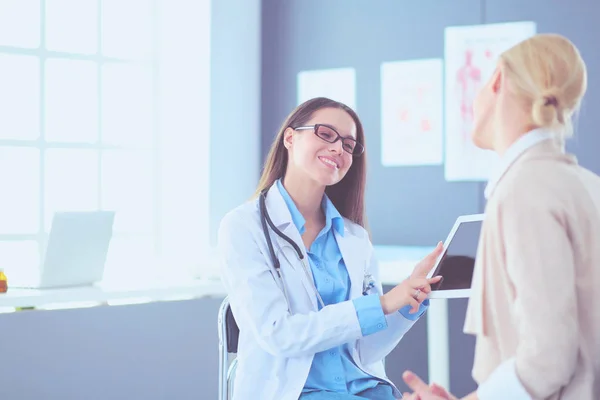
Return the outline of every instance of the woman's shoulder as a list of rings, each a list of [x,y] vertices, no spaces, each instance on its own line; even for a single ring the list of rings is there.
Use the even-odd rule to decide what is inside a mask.
[[[600,178],[596,175],[583,168],[566,156],[559,157],[533,158],[516,164],[510,168],[499,183],[489,203],[489,211],[512,208],[521,209],[530,209],[550,211],[558,215],[563,215],[583,206],[589,198],[589,194],[596,192],[600,198]]]
[[[512,165],[508,169],[497,185],[498,192],[504,194],[500,197],[511,197],[516,196],[523,200],[534,197],[553,195],[560,195],[569,184],[575,171],[574,166],[566,157],[552,154],[544,157],[538,156],[539,157],[528,156],[518,160]]]
[[[257,199],[251,199],[229,211],[223,217],[220,222],[219,227],[219,231],[232,231],[247,230],[257,223],[260,223],[259,218]]]

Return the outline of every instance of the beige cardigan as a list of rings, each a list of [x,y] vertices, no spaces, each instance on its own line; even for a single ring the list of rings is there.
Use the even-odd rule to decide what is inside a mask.
[[[533,399],[600,400],[600,178],[577,164],[575,157],[564,154],[552,141],[546,140],[526,150],[506,171],[490,196],[482,229],[473,282],[473,290],[467,313],[465,332],[477,335],[473,377],[480,384],[488,380],[494,371],[508,360],[514,361],[518,379]]]

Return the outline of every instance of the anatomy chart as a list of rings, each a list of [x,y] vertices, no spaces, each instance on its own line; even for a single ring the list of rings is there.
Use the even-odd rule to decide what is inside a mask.
[[[473,122],[473,103],[480,88],[484,86],[495,70],[499,55],[504,51],[523,40],[535,34],[536,27],[534,22],[516,22],[510,23],[469,26],[447,27],[445,32],[445,176],[448,181],[485,181],[498,161],[496,155],[490,151],[478,149],[471,140],[471,133]]]
[[[442,132],[443,108],[442,59],[424,59],[418,60],[391,62],[383,63],[381,67],[381,149],[382,165],[389,166],[433,165],[442,163],[443,155],[443,139]]]

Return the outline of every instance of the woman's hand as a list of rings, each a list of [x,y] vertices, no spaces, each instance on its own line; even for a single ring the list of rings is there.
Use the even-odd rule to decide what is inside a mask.
[[[413,306],[410,311],[411,314],[417,312],[421,303],[427,298],[431,290],[431,284],[439,282],[442,277],[438,276],[429,279],[425,278],[408,278],[380,297],[383,310],[386,315],[396,312],[405,306],[409,305]]]
[[[414,313],[418,311],[420,305],[428,296],[431,290],[431,284],[436,283],[444,279],[440,276],[428,279],[426,277],[433,267],[438,257],[443,252],[443,246],[440,241],[434,250],[416,265],[410,277],[395,287],[380,298],[383,310],[386,315],[397,311],[401,308],[407,305],[413,305],[409,313]]]
[[[410,371],[405,371],[403,375],[403,379],[408,386],[414,391],[412,394],[408,393],[403,393],[403,400],[459,400],[442,387],[436,384],[428,385],[424,382],[416,375]]]

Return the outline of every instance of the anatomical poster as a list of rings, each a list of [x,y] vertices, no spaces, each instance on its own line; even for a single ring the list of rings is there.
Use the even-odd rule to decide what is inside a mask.
[[[536,25],[532,22],[514,22],[508,23],[449,27],[445,29],[445,178],[449,181],[486,181],[499,158],[489,150],[481,150],[474,145],[471,136],[473,125],[473,103],[479,91],[487,82],[495,70],[500,54],[521,41],[536,34]]]
[[[381,64],[381,161],[383,166],[400,166],[437,165],[441,164],[443,159],[443,93],[443,63],[441,59],[423,59],[417,60],[388,62]]]

